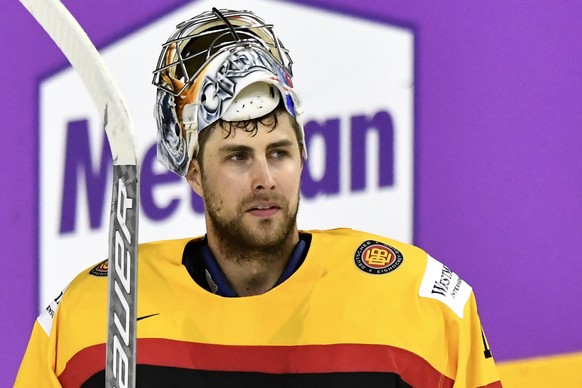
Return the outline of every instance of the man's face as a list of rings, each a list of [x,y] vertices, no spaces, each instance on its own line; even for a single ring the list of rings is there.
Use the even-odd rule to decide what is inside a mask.
[[[296,231],[296,218],[299,201],[300,178],[302,167],[301,155],[296,135],[288,114],[281,113],[276,128],[259,123],[257,132],[254,136],[238,128],[227,138],[219,125],[209,136],[204,145],[203,168],[201,173],[197,161],[193,162],[196,168],[188,175],[188,179],[194,190],[203,197],[205,203],[207,231],[210,236],[245,249],[275,249],[293,236]]]

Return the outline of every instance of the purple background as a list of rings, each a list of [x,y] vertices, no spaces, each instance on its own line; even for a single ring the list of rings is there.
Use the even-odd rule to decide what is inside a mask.
[[[516,1],[491,2],[433,1],[391,1],[386,3],[373,0],[311,0],[308,4],[404,25],[415,29],[416,45],[415,242],[461,274],[476,289],[482,318],[497,361],[582,350],[581,312],[582,275],[582,139],[580,122],[582,118],[582,6],[574,1],[521,3]],[[12,1],[5,4],[0,15],[2,140],[0,144],[0,226],[3,260],[0,299],[2,357],[0,386],[11,386],[37,312],[37,120],[37,84],[43,76],[66,64],[64,57],[22,6]],[[64,1],[100,48],[185,2],[174,0],[141,1],[113,0]]]

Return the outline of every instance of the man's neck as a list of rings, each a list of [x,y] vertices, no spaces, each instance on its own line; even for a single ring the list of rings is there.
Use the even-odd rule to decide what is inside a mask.
[[[278,281],[299,239],[298,232],[295,232],[291,238],[286,241],[278,249],[252,252],[239,253],[235,256],[228,253],[228,249],[225,249],[220,243],[218,239],[208,236],[208,244],[210,249],[231,287],[239,296],[249,296],[262,294],[270,290]]]

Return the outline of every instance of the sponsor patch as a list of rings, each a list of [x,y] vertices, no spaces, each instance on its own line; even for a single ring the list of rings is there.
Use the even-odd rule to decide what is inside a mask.
[[[364,272],[379,275],[391,272],[398,268],[403,262],[403,254],[395,248],[381,242],[373,240],[366,240],[357,249],[354,256],[354,260],[357,267]]]
[[[462,319],[465,305],[469,298],[473,288],[465,282],[456,274],[446,266],[430,256],[429,255],[424,276],[419,291],[419,295],[423,297],[432,298],[440,301],[445,304]]]
[[[100,277],[107,276],[108,274],[108,260],[104,260],[104,261],[100,263],[89,271],[89,274]]]
[[[50,304],[46,307],[38,317],[37,320],[47,335],[50,335],[55,314],[56,314],[57,308],[64,294],[64,289],[56,298],[52,300]]]

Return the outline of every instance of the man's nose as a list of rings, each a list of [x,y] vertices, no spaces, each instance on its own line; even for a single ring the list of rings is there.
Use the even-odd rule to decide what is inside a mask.
[[[268,162],[266,158],[255,159],[255,161],[253,164],[253,181],[252,185],[255,190],[271,190],[275,188],[275,181],[272,174],[271,167]]]

